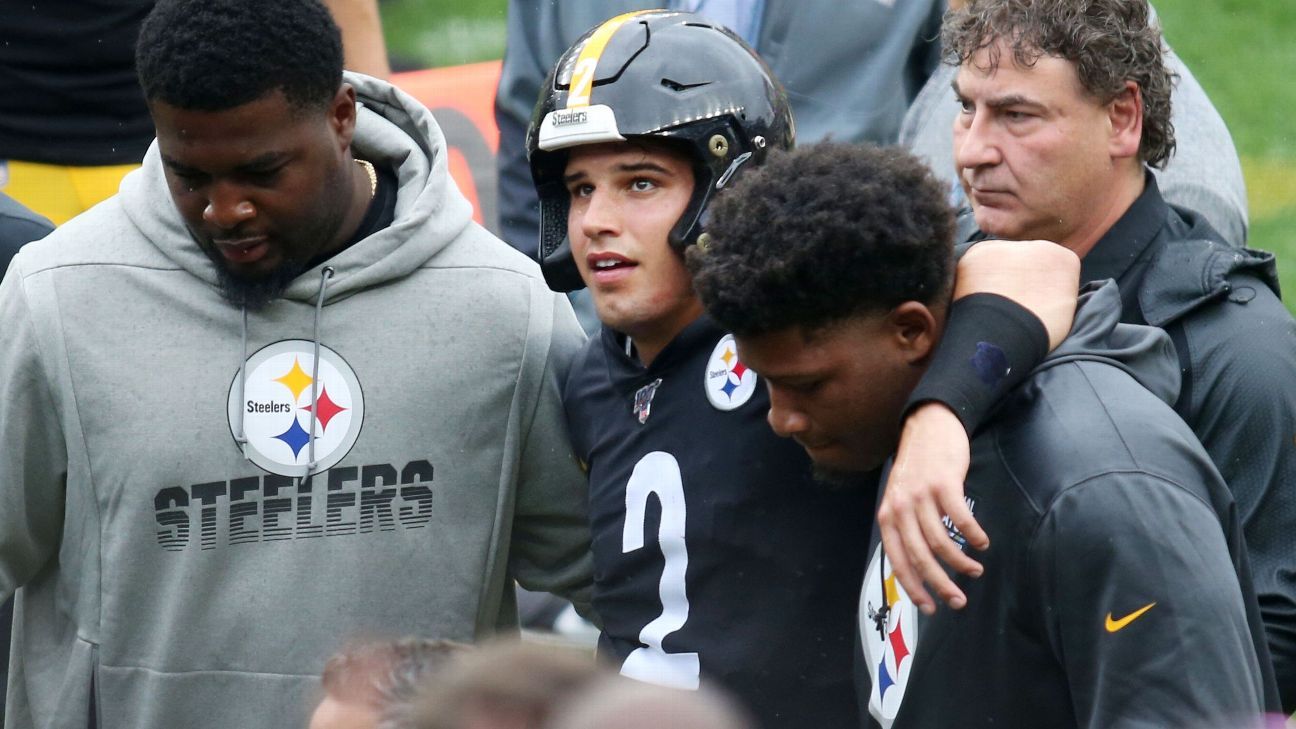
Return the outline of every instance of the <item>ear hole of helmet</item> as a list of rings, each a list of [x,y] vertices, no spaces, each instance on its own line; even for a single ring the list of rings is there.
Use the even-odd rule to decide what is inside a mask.
[[[672,229],[669,237],[671,246],[682,255],[685,249],[696,242],[698,237],[705,229],[708,205],[716,192],[731,182],[740,169],[764,157],[764,147],[744,138],[741,132],[742,126],[731,117],[722,117],[700,129],[695,127],[667,132],[673,139],[687,143],[692,150],[690,155],[693,160],[694,188],[690,201],[680,219]]]
[[[569,202],[566,189],[559,183],[547,183],[539,196],[540,210],[539,253],[541,258],[549,256],[560,246],[567,233]]]
[[[549,183],[548,189],[540,191],[540,235],[538,255],[544,277],[551,290],[562,292],[574,291],[585,287],[573,258],[567,232],[569,205],[566,189],[559,183]]]

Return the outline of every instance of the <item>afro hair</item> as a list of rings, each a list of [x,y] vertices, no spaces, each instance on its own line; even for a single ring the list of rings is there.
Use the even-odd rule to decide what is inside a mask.
[[[712,204],[708,245],[687,251],[695,287],[713,318],[735,334],[751,336],[794,327],[813,330],[860,313],[889,310],[910,299],[936,305],[948,299],[953,269],[953,216],[942,186],[923,163],[902,149],[826,142],[771,156],[763,166],[750,171]]]

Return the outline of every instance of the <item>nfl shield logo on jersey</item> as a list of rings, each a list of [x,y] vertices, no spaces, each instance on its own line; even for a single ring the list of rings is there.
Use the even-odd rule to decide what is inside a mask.
[[[658,388],[662,382],[661,377],[639,389],[635,395],[633,407],[633,412],[637,417],[640,424],[644,424],[648,418],[650,414],[652,400]]]
[[[704,388],[709,401],[717,410],[728,411],[739,408],[750,400],[755,391],[758,379],[756,373],[745,366],[738,357],[734,338],[731,334],[727,334],[717,342],[709,359],[704,376]]]

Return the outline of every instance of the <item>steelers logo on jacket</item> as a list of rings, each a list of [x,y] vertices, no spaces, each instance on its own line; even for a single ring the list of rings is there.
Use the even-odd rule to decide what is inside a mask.
[[[868,704],[868,711],[883,729],[891,727],[900,709],[908,685],[918,639],[918,610],[896,578],[889,560],[885,558],[880,544],[876,549],[867,569],[862,591],[859,612],[859,631],[872,684]]]
[[[267,346],[252,355],[245,364],[243,383],[236,372],[229,391],[228,412],[231,433],[237,440],[240,418],[247,442],[246,455],[254,464],[271,473],[288,476],[302,476],[313,455],[316,465],[313,472],[325,471],[343,459],[356,442],[363,422],[364,408],[363,394],[356,373],[338,353],[320,345],[318,368],[314,360],[315,343],[304,340],[285,340]]]
[[[707,397],[712,406],[723,411],[730,411],[742,406],[750,400],[756,389],[758,377],[756,373],[745,366],[739,359],[733,335],[727,333],[715,346],[709,359],[704,376],[704,386]]]

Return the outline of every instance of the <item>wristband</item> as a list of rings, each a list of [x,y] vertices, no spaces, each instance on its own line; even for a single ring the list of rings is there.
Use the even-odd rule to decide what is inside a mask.
[[[1035,366],[1040,363],[1049,351],[1048,333],[1042,322],[1030,311],[1009,299],[995,294],[977,292],[952,302],[944,333],[929,367],[908,399],[903,413],[905,417],[918,405],[931,401],[943,403],[955,413],[970,436],[992,411],[1002,396],[1022,382]]]

